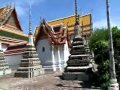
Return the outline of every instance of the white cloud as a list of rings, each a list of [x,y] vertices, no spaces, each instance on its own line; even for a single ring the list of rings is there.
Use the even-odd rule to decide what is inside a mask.
[[[19,16],[25,15],[26,13],[27,11],[28,13],[29,4],[29,0],[13,0],[13,1],[15,4],[16,9]],[[36,6],[40,4],[41,3],[45,2],[45,0],[31,0],[31,4],[32,6]]]

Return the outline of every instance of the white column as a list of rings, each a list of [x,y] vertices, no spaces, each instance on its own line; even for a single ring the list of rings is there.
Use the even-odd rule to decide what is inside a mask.
[[[61,60],[60,55],[60,46],[58,46],[58,51],[57,49],[58,53],[58,57],[59,65],[59,70],[62,72]]]
[[[66,61],[67,63],[66,56],[66,52],[65,54],[66,50],[66,46],[65,43],[63,47],[64,55],[64,67],[68,66],[67,65],[67,64]]]
[[[54,71],[56,71],[55,61],[54,52],[54,45],[52,45],[52,60],[53,66],[52,64],[53,70]]]
[[[64,65],[66,68],[67,64],[68,58],[70,54],[69,55],[69,50],[67,40],[66,43],[64,45],[64,61],[65,63]]]

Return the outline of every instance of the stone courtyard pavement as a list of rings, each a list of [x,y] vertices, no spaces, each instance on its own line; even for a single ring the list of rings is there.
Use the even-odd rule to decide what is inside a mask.
[[[85,88],[81,88],[80,83],[80,81],[71,81],[61,80],[59,77],[60,74],[59,73],[55,73],[53,74],[46,74],[36,77],[28,79],[26,78],[16,78],[12,76],[0,77],[0,90],[98,90],[100,89],[96,89],[92,88],[93,89]]]

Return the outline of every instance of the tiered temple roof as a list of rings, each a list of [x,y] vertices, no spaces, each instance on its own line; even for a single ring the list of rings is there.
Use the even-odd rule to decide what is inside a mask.
[[[71,35],[74,35],[74,30],[75,20],[75,16],[73,16],[75,15],[64,18],[59,19],[51,21],[50,21],[47,23],[43,21],[42,22],[36,29],[35,32],[35,43],[36,45],[38,41],[44,39],[44,38],[48,38],[50,42],[50,43],[54,44],[52,43],[57,44],[64,44],[66,40],[68,41],[68,45],[71,46]],[[83,16],[79,17],[79,21],[81,29],[80,30],[82,34],[80,34],[84,37],[88,39],[91,35],[92,29],[92,19],[91,14],[90,14]]]
[[[75,15],[71,15],[73,16],[64,17],[66,18],[61,18],[56,20],[50,21],[47,23],[51,26],[53,26],[60,25],[62,22],[64,26],[68,28],[68,36],[70,36],[74,34],[74,30],[75,20]],[[80,16],[79,17],[79,21],[81,29],[80,32],[81,30],[82,36],[87,37],[89,37],[91,35],[92,29],[92,18],[91,14],[86,14],[88,15]]]
[[[37,44],[38,40],[46,38],[48,38],[48,39],[50,43],[50,44],[59,45],[65,44],[65,43],[67,39],[67,28],[65,28],[62,24],[52,27],[48,25],[49,24],[44,21],[46,20],[43,20],[40,26],[36,29],[35,36],[35,44]]]
[[[6,56],[15,55],[23,54],[26,46],[27,46],[27,43],[20,43],[22,44],[13,45],[9,46],[6,51],[5,54]]]
[[[8,7],[0,8],[0,41],[6,43],[11,44],[9,45],[14,45],[27,42],[28,38],[29,37],[25,34],[24,34],[22,29],[18,18],[17,15],[15,8],[10,6],[6,6]]]

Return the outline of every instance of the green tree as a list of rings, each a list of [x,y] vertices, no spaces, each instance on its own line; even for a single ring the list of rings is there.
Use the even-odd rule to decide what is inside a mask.
[[[93,33],[92,37],[90,39],[90,43],[89,43],[91,51],[92,50],[93,50],[95,57],[95,62],[98,66],[98,70],[95,74],[96,78],[96,84],[100,86],[103,90],[107,90],[107,87],[109,83],[109,77],[110,79],[109,70],[109,60],[108,45],[108,31],[106,29],[102,28],[103,29],[98,29],[95,31]]]
[[[112,28],[113,34],[113,40],[114,46],[114,50],[115,56],[114,54],[115,58],[115,60],[116,64],[115,62],[116,66],[116,74],[118,82],[120,83],[120,29],[116,28],[118,27],[114,27]]]
[[[96,74],[97,85],[99,85],[102,89],[107,90],[107,89],[109,82],[110,77],[109,66],[109,56],[108,41],[109,37],[108,36],[108,30],[103,28],[101,29],[96,29],[93,33],[91,38],[90,39],[90,44],[89,42],[90,48],[90,49],[94,51],[95,57],[95,61],[98,66],[98,72],[96,72],[96,73],[95,76]],[[113,34],[113,38],[114,54],[115,52],[114,58],[115,56],[116,71],[118,82],[120,82],[120,29],[116,28],[118,27],[113,27],[112,30]]]

